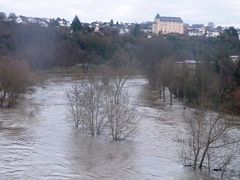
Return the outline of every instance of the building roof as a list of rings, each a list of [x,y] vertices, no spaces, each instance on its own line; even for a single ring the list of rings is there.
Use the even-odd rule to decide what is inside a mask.
[[[184,61],[179,61],[175,63],[177,64],[196,64],[198,62],[194,60],[182,60]]]
[[[160,16],[158,13],[155,18],[155,20],[158,19],[161,21],[170,22],[176,22],[183,23],[183,20],[179,17],[168,17]]]
[[[203,24],[192,24],[192,26],[190,27],[195,28],[205,28],[205,25]]]
[[[160,19],[160,15],[158,13],[155,18],[156,19]]]

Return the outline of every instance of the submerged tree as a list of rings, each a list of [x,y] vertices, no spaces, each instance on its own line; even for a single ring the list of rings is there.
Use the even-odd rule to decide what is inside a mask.
[[[24,94],[32,84],[32,74],[27,64],[19,60],[14,59],[9,57],[0,58],[0,107],[11,107],[15,105],[19,99],[21,94]]]
[[[71,89],[66,92],[68,102],[68,106],[69,118],[74,120],[75,126],[81,128],[84,132],[89,133],[93,136],[98,135],[104,133],[110,135],[112,140],[119,140],[124,139],[128,137],[135,132],[136,124],[134,113],[134,109],[130,108],[129,102],[129,98],[127,92],[125,88],[125,84],[127,80],[126,76],[115,76],[110,77],[108,73],[106,74],[102,74],[101,80],[97,78],[92,76],[80,81],[73,85]]]
[[[193,111],[189,111],[185,113],[184,117],[186,124],[187,136],[179,140],[181,147],[181,158],[184,164],[184,165],[191,166],[195,169],[206,169],[210,171],[220,171],[222,176],[223,176],[227,168],[231,163],[237,156],[239,151],[239,143],[240,141],[239,137],[234,137],[232,134],[234,131],[231,120],[227,114],[222,111],[215,112],[206,110],[201,106],[200,108]]]
[[[86,79],[76,84],[74,84],[70,90],[66,92],[68,103],[69,117],[74,120],[76,128],[77,126],[78,128],[80,124],[82,129],[82,130],[86,132],[91,134],[91,136],[93,136],[101,134],[105,126],[105,120],[106,114],[103,103],[104,99],[103,88],[100,82],[95,80],[96,79]]]
[[[127,81],[127,76],[122,74],[118,69],[114,73],[112,80],[111,78],[106,88],[106,96],[105,101],[107,116],[107,124],[108,130],[113,140],[119,140],[124,139],[128,137],[134,133],[136,128],[136,124],[135,111],[130,107],[128,93],[127,93],[125,85]]]

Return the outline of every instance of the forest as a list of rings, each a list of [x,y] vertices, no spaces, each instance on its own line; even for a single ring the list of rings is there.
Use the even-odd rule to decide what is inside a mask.
[[[237,32],[234,27],[229,27],[218,38],[196,37],[191,37],[184,35],[171,34],[148,38],[139,29],[137,23],[128,35],[119,35],[114,29],[108,28],[100,30],[103,33],[97,33],[89,28],[84,26],[76,16],[69,28],[57,26],[54,22],[48,27],[43,27],[35,23],[25,24],[19,24],[14,21],[14,15],[10,14],[8,18],[2,12],[0,20],[0,54],[1,63],[6,65],[12,66],[10,62],[5,63],[5,61],[19,61],[33,71],[44,70],[59,67],[70,67],[76,65],[80,65],[85,70],[105,64],[113,67],[130,68],[137,69],[146,76],[154,89],[159,92],[159,97],[164,99],[166,87],[172,95],[183,100],[185,104],[192,106],[198,104],[200,97],[207,99],[211,98],[211,103],[214,108],[220,108],[223,104],[230,112],[239,113],[240,101],[240,61],[232,61],[231,56],[238,56],[240,53],[240,44]],[[196,61],[194,71],[184,63],[180,65],[176,62],[184,62],[184,60],[192,60]]]

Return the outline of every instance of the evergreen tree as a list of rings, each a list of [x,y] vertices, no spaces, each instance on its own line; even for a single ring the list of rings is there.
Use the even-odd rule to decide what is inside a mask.
[[[74,32],[77,32],[82,31],[82,25],[78,17],[79,16],[75,16],[75,17],[72,22],[71,27]]]
[[[110,26],[113,27],[114,23],[113,19],[111,19],[110,22]]]
[[[134,28],[132,30],[132,35],[135,36],[139,36],[140,34],[140,25],[139,24],[135,24]]]
[[[0,12],[0,21],[3,21],[7,19],[6,14],[4,12]]]
[[[8,17],[8,20],[11,22],[15,23],[17,19],[17,17],[15,13],[10,13]]]
[[[229,28],[224,30],[224,31],[221,35],[220,37],[222,41],[222,43],[227,51],[231,54],[238,54],[240,51],[240,45],[239,38],[237,30],[233,27],[229,27]]]
[[[229,28],[224,30],[223,34],[220,35],[222,36],[220,36],[222,40],[229,41],[232,43],[235,43],[239,41],[238,33],[236,29],[233,27],[229,27]]]

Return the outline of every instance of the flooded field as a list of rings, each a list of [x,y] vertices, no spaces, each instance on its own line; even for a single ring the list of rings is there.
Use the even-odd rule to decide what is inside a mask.
[[[195,173],[183,167],[179,161],[177,144],[174,140],[180,134],[184,134],[184,126],[182,116],[183,107],[180,102],[175,102],[173,106],[161,104],[153,97],[147,81],[141,77],[137,77],[129,80],[127,84],[132,106],[136,108],[138,119],[137,132],[134,138],[128,141],[116,142],[112,142],[104,137],[93,138],[82,133],[74,127],[74,122],[66,118],[66,101],[64,92],[71,86],[71,81],[66,80],[56,81],[53,79],[48,80],[45,87],[38,87],[33,95],[28,95],[22,104],[16,109],[6,109],[0,110],[0,179],[104,179],[134,179],[193,180],[203,179]]]

